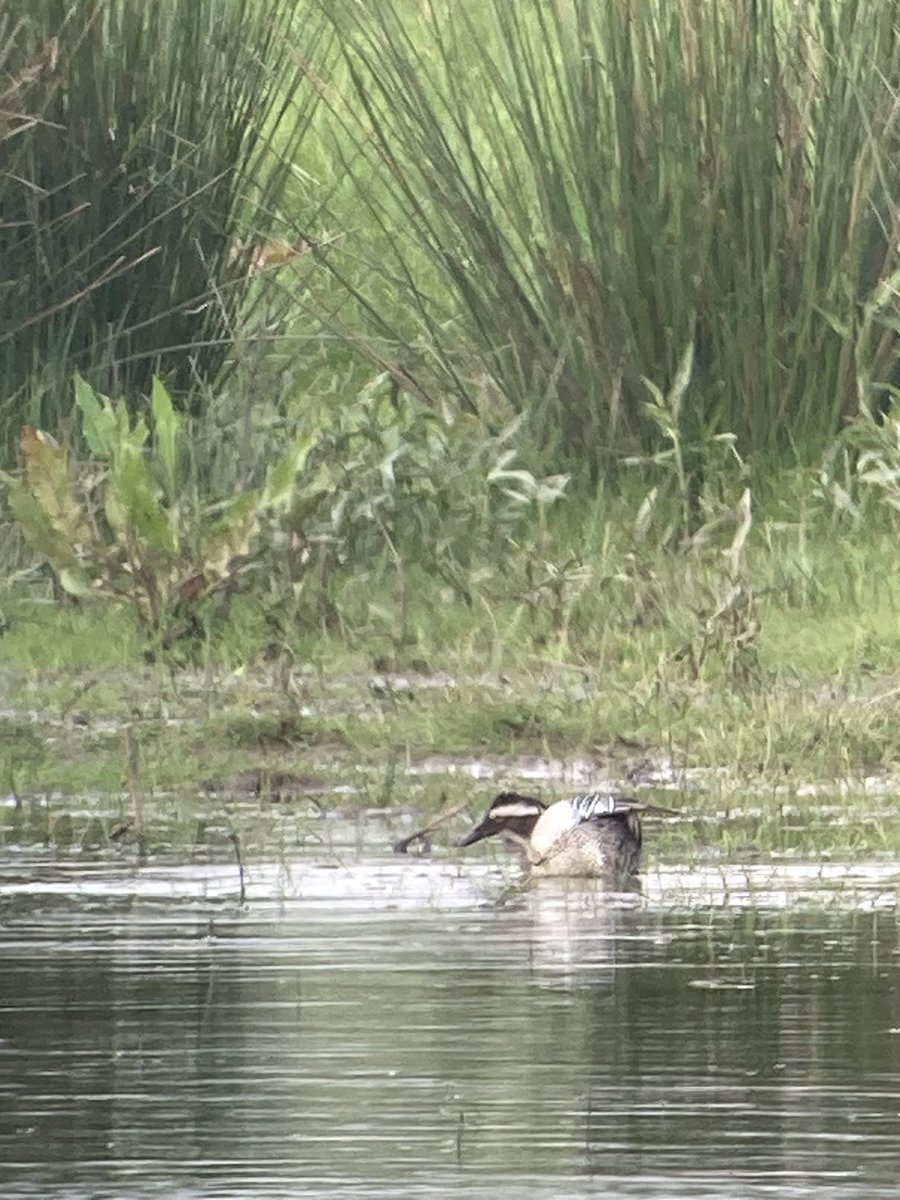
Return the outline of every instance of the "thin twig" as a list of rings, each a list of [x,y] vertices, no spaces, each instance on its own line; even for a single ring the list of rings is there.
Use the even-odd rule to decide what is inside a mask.
[[[122,254],[93,281],[66,299],[30,317],[8,332],[0,337],[0,346],[18,335],[24,330],[50,317],[58,314],[123,273],[139,265],[159,252],[160,247],[155,247],[128,262]]]
[[[240,841],[238,833],[232,828],[229,832],[228,836],[234,849],[239,875],[239,905],[244,906],[246,897],[245,872],[242,857]]]
[[[139,859],[146,857],[146,843],[144,823],[144,795],[140,780],[139,763],[139,748],[137,739],[134,734],[133,724],[129,722],[122,728],[126,752],[127,782],[132,811],[132,823],[136,833]]]
[[[415,841],[420,839],[424,840],[432,832],[466,809],[468,805],[468,801],[462,801],[450,807],[442,809],[434,818],[423,827],[407,837],[400,840],[393,845],[393,852],[399,854],[407,853],[409,846]]]

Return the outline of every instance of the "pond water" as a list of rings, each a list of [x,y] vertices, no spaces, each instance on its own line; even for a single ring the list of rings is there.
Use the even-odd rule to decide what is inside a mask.
[[[511,890],[498,859],[406,859],[366,852],[337,862],[321,854],[249,868],[246,902],[238,905],[234,864],[76,857],[6,847],[0,876],[0,1196],[10,1197],[458,1197],[473,1198],[896,1196],[900,1169],[900,953],[896,919],[900,872],[892,861],[829,866],[791,861],[748,868],[652,868],[641,897],[611,897],[589,882],[546,881],[526,891]]]

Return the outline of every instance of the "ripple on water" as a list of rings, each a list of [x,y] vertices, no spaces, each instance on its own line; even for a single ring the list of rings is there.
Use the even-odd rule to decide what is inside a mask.
[[[895,906],[900,875],[895,864],[774,862],[746,868],[662,866],[647,873],[643,897],[612,897],[591,884],[550,880],[522,892],[491,863],[376,857],[331,862],[323,856],[251,865],[245,906],[237,905],[233,863],[70,863],[20,854],[6,864],[0,885],[3,974],[0,990],[0,1161],[6,1163],[4,1196],[78,1197],[169,1196],[564,1197],[894,1196],[899,1169],[900,1053]]]

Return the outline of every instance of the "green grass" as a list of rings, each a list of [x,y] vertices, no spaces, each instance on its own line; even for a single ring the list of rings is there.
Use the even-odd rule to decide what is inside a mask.
[[[3,605],[3,615],[9,639],[5,644],[5,662],[16,664],[33,674],[46,669],[69,672],[102,671],[126,666],[133,667],[140,655],[140,639],[135,625],[124,611],[105,610],[101,613],[95,610],[55,604],[49,596],[35,596],[26,602],[15,598]]]
[[[155,373],[165,376],[186,407],[200,412],[212,382],[219,382],[233,364],[235,342],[251,328],[270,327],[286,304],[251,277],[252,239],[278,236],[282,198],[295,166],[317,97],[297,67],[297,58],[314,57],[324,71],[328,60],[321,19],[289,0],[150,0],[145,4],[10,0],[0,18],[0,59],[4,77],[0,137],[9,165],[0,176],[2,285],[0,323],[0,462],[8,459],[19,424],[25,421],[60,432],[68,422],[67,388],[78,370],[104,391],[136,401]]]
[[[519,439],[535,470],[576,469],[610,477],[627,454],[679,453],[683,490],[692,496],[720,470],[724,434],[763,470],[766,456],[811,461],[829,444],[846,416],[884,404],[897,384],[898,263],[892,205],[900,175],[896,138],[900,60],[892,13],[878,0],[673,5],[657,0],[633,10],[612,0],[435,3],[377,0],[365,5],[229,0],[225,5],[158,0],[137,10],[117,2],[102,27],[87,0],[68,11],[56,0],[11,6],[28,18],[3,44],[10,113],[23,127],[9,140],[17,167],[0,185],[22,228],[9,221],[9,287],[0,324],[0,423],[10,444],[20,421],[67,426],[66,391],[74,366],[133,401],[153,370],[163,370],[194,412],[208,412],[223,372],[232,376],[200,468],[221,466],[219,417],[229,409],[245,475],[272,446],[246,443],[261,398],[290,423],[316,391],[345,403],[374,365],[432,403],[480,413],[495,429],[518,415]],[[233,251],[275,238],[316,248],[250,282]],[[62,70],[47,71],[48,40],[59,31]]]
[[[508,572],[482,585],[472,606],[450,599],[439,583],[411,565],[405,641],[397,642],[392,617],[396,601],[390,572],[348,576],[341,585],[339,627],[308,627],[273,650],[256,594],[237,602],[227,623],[193,650],[193,667],[142,664],[139,638],[126,611],[58,608],[20,586],[4,602],[4,693],[14,712],[36,711],[63,724],[52,726],[52,752],[34,754],[15,767],[17,790],[108,791],[121,787],[125,757],[119,725],[133,719],[140,734],[142,768],[151,789],[196,789],[204,778],[235,776],[250,769],[310,772],[381,768],[393,756],[411,762],[430,755],[590,757],[617,777],[636,761],[722,771],[711,793],[739,792],[743,785],[831,783],[894,770],[900,760],[900,690],[895,669],[900,649],[900,582],[883,569],[895,543],[889,532],[836,537],[827,528],[806,534],[799,559],[751,538],[741,567],[742,598],[727,604],[734,585],[717,549],[636,551],[620,526],[602,554],[586,556],[570,591],[529,592],[526,574]],[[574,537],[575,497],[557,520],[555,550]],[[452,683],[428,682],[436,672],[446,672]]]

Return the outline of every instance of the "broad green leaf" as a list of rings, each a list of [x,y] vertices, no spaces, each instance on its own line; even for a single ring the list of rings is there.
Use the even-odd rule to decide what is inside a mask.
[[[151,547],[170,553],[177,552],[177,541],[164,508],[160,504],[143,456],[130,449],[121,456],[114,478],[114,482],[128,522],[139,536],[145,538]]]
[[[80,598],[84,598],[96,594],[90,577],[82,568],[62,568],[57,571],[57,577],[60,585],[67,594]]]
[[[129,528],[129,520],[127,511],[119,488],[114,480],[110,480],[105,490],[104,499],[104,515],[112,530],[119,536],[125,536]]]
[[[177,490],[176,479],[177,452],[179,428],[179,420],[167,390],[158,378],[154,378],[151,393],[151,407],[154,423],[155,446],[163,469],[166,493],[170,501],[175,499]]]
[[[117,435],[118,420],[115,411],[107,398],[99,396],[80,375],[76,375],[74,382],[75,402],[82,415],[82,431],[91,453],[105,459],[112,457],[118,440]]]
[[[227,506],[205,539],[202,551],[202,569],[221,575],[225,574],[232,559],[247,555],[259,530],[261,509],[261,494],[257,489],[244,493]]]
[[[297,476],[304,468],[309,455],[317,443],[315,438],[300,439],[293,444],[283,458],[271,466],[267,471],[260,501],[263,507],[285,507],[292,497]]]
[[[27,541],[35,553],[57,571],[66,566],[74,566],[77,560],[72,542],[54,527],[45,511],[28,488],[7,476],[4,480],[7,484],[7,500],[10,510],[20,525]]]
[[[149,437],[149,429],[143,417],[139,417],[135,422],[133,427],[129,428],[130,420],[127,407],[124,401],[120,401],[117,408],[120,424],[120,445],[116,448],[120,450],[127,448],[130,452],[141,453]]]

